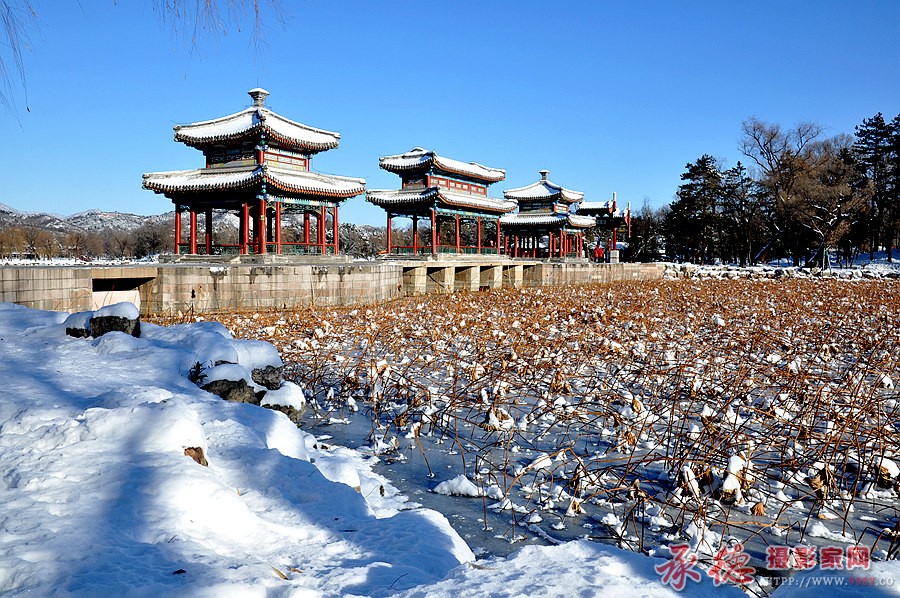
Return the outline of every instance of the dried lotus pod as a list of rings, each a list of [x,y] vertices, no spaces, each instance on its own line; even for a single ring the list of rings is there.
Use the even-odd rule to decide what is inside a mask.
[[[890,472],[887,468],[881,465],[877,468],[876,481],[876,485],[880,488],[885,489],[892,488],[895,483],[894,479],[891,477]]]
[[[701,416],[701,422],[706,430],[710,436],[715,436],[719,434],[719,428],[712,418]]]
[[[639,399],[636,397],[632,399],[631,407],[634,413],[639,414],[643,411],[643,405]]]
[[[834,482],[833,475],[827,466],[825,466],[814,475],[806,478],[805,481],[814,491],[818,499],[823,501],[827,499],[830,489]]]

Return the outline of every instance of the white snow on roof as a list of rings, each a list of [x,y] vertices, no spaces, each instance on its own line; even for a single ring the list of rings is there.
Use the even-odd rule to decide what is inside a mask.
[[[546,213],[542,212],[534,213],[525,212],[525,213],[506,214],[501,217],[500,221],[501,225],[531,225],[535,226],[555,224],[564,222],[570,226],[576,228],[589,228],[595,226],[596,222],[594,218],[590,216],[581,216],[574,214],[562,214]]]
[[[282,168],[266,164],[263,169],[266,173],[267,181],[292,191],[316,193],[323,193],[343,197],[351,197],[365,192],[365,179],[323,174],[303,171],[287,168]]]
[[[567,189],[547,180],[543,179],[529,185],[504,191],[504,196],[508,199],[519,201],[523,200],[548,199],[557,197],[570,203],[582,200],[584,193]]]
[[[500,223],[504,225],[540,225],[555,224],[564,221],[567,216],[563,214],[543,213],[516,213],[514,214],[506,214],[500,218]]]
[[[504,179],[506,175],[505,170],[493,168],[474,162],[465,162],[440,156],[419,146],[403,154],[384,156],[379,159],[380,168],[393,172],[425,168],[433,164],[438,169],[489,182],[496,182]]]
[[[411,204],[433,201],[437,196],[441,202],[453,206],[500,212],[507,212],[513,210],[517,206],[514,202],[459,193],[450,192],[443,189],[433,187],[425,189],[384,190],[372,190],[367,193],[367,201],[380,206],[391,206]]]
[[[330,149],[338,146],[340,134],[308,126],[286,118],[263,107],[255,106],[236,113],[215,119],[184,125],[175,125],[175,139],[189,144],[200,144],[238,137],[256,128],[264,128],[269,132],[309,149],[316,150]]]
[[[196,191],[215,189],[241,188],[254,183],[261,179],[263,175],[262,169],[254,165],[238,168],[196,169],[162,172],[147,173],[143,175],[143,187],[159,192],[173,192]]]
[[[217,168],[148,173],[143,175],[143,187],[157,192],[168,193],[243,188],[257,183],[262,180],[275,186],[289,191],[345,197],[352,197],[365,191],[365,179],[322,174],[268,165],[263,166],[251,165],[232,168]]]
[[[581,202],[578,208],[579,211],[607,211],[613,209],[613,203],[612,199],[607,201],[599,202],[585,201]]]
[[[592,227],[596,225],[596,219],[592,216],[586,216],[574,214],[567,214],[570,226],[581,228]]]

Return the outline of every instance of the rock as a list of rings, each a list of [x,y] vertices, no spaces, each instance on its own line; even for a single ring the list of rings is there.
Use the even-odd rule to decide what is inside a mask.
[[[208,462],[204,455],[203,447],[186,447],[184,451],[185,456],[189,456],[197,463],[203,466],[208,466]]]
[[[264,368],[253,369],[251,373],[252,378],[255,383],[270,390],[275,390],[281,387],[282,381],[282,375],[283,367],[277,367],[272,365],[268,365]]]
[[[94,312],[88,311],[70,314],[64,322],[66,335],[77,338],[86,338],[91,336],[91,329],[90,322]]]
[[[92,337],[99,337],[109,332],[120,331],[135,337],[140,337],[140,321],[137,319],[130,319],[119,316],[111,315],[113,316],[95,316],[90,319],[90,329]]]
[[[245,380],[241,379],[236,381],[221,379],[217,379],[203,385],[201,388],[226,400],[234,402],[255,404],[253,405],[259,405],[262,397],[257,395],[253,388],[247,384]]]
[[[90,319],[91,336],[98,337],[108,332],[120,331],[138,338],[140,333],[139,311],[135,305],[129,302],[122,302],[116,304],[105,306],[95,312]]]
[[[301,424],[305,409],[301,410],[296,409],[293,407],[276,404],[265,404],[263,407],[284,413],[295,424],[299,427]]]

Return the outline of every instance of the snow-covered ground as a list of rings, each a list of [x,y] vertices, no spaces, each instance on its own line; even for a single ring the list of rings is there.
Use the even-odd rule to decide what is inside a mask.
[[[345,448],[325,445],[295,426],[283,413],[248,404],[227,402],[199,388],[190,379],[199,365],[231,360],[249,368],[265,352],[232,339],[221,324],[200,323],[163,327],[143,323],[140,339],[116,331],[97,338],[75,338],[65,335],[67,315],[0,303],[0,594],[7,596],[359,596],[566,595],[664,596],[677,593],[663,584],[654,568],[664,561],[582,541],[557,547],[529,547],[510,558],[479,562],[442,514],[410,504],[383,478],[371,471],[375,458]],[[692,595],[739,595],[740,590],[704,579],[691,585]],[[184,451],[201,448],[209,466],[203,466]],[[68,322],[85,321],[81,314]]]
[[[886,252],[876,252],[870,259],[869,254],[859,254],[850,267],[843,267],[835,261],[829,269],[822,269],[818,267],[794,267],[789,260],[777,260],[769,263],[743,267],[729,264],[715,265],[700,265],[688,263],[666,263],[665,277],[670,278],[814,278],[863,279],[892,278],[900,278],[900,255],[896,251],[889,262]]]

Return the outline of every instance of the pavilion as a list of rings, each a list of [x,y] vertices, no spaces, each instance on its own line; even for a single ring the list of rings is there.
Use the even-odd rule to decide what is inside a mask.
[[[473,162],[468,163],[444,157],[417,146],[404,154],[384,156],[379,159],[380,168],[401,176],[401,188],[397,190],[369,190],[366,200],[384,209],[387,214],[387,240],[386,254],[412,256],[446,254],[485,254],[498,255],[500,244],[500,228],[498,224],[501,215],[515,208],[514,202],[488,197],[488,186],[504,179],[506,174],[504,170],[489,167]],[[396,216],[412,219],[411,243],[399,244],[393,242],[393,220]],[[423,220],[430,224],[430,238],[424,244],[419,241],[419,223]],[[452,230],[448,236],[446,225],[451,222]],[[469,242],[464,242],[464,226],[468,228],[465,235]]]
[[[253,104],[242,111],[216,119],[175,127],[175,140],[202,151],[205,157],[205,168],[143,174],[143,187],[166,196],[175,204],[175,253],[198,255],[233,254],[291,254],[336,255],[340,251],[338,209],[342,202],[365,192],[365,179],[319,174],[310,170],[311,157],[316,153],[336,148],[341,136],[337,133],[315,128],[287,119],[265,107],[266,90],[257,88],[249,91]],[[229,211],[236,214],[239,222],[238,243],[220,243],[214,237],[213,210]],[[282,238],[282,214],[287,211],[303,213],[303,229],[299,239],[287,241]],[[185,242],[181,215],[186,212],[189,218],[188,238]],[[204,215],[203,239],[199,240],[198,215]],[[328,240],[328,226],[332,229]]]
[[[595,227],[599,230],[611,230],[611,236],[607,250],[611,252],[617,249],[617,230],[624,225],[630,238],[631,214],[630,205],[624,209],[618,209],[616,195],[614,191],[612,200],[601,202],[581,202],[576,212],[581,215],[591,216],[595,218]]]
[[[577,259],[583,258],[584,252],[583,236],[585,231],[597,225],[594,217],[575,214],[577,204],[583,200],[583,192],[569,190],[548,180],[549,170],[540,170],[541,180],[524,187],[504,191],[504,197],[515,202],[519,208],[519,212],[507,214],[501,217],[500,224],[505,234],[505,253],[511,257]]]

